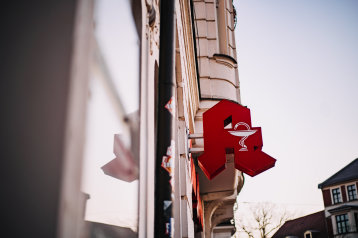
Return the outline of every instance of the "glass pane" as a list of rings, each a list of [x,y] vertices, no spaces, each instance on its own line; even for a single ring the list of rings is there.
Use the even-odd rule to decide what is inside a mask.
[[[128,120],[138,121],[139,95],[139,41],[131,10],[130,1],[106,0],[97,0],[95,10],[95,42],[94,53],[91,66],[87,117],[82,192],[88,194],[85,215],[88,236],[91,237],[137,237],[138,217],[138,174],[132,172],[136,176],[129,177],[127,168],[128,164],[133,171],[138,167],[137,159],[133,154],[133,140],[137,137],[138,127],[135,131],[129,125],[138,125],[134,123],[127,123]],[[111,173],[114,167],[117,174]]]
[[[126,112],[126,113],[130,113],[139,109],[139,56],[140,42],[132,15],[131,5],[129,0],[122,1],[114,0],[97,0],[96,11],[96,36],[107,64],[108,70],[113,80],[114,87],[117,91]]]

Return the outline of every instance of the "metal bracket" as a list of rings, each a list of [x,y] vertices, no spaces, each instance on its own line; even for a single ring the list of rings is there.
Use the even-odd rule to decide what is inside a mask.
[[[203,133],[194,133],[192,134],[188,134],[188,138],[191,139],[203,138]]]
[[[187,132],[188,139],[198,139],[203,138],[203,133],[197,133],[189,134],[189,129]],[[204,148],[199,147],[195,148],[189,148],[189,145],[188,147],[188,153],[190,153],[195,154],[204,152]]]
[[[201,153],[204,152],[204,148],[200,147],[196,147],[198,148],[189,148],[189,153],[193,153],[193,154],[197,153]]]

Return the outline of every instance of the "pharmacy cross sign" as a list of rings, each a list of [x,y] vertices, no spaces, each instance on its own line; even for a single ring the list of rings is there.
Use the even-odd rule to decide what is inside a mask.
[[[203,114],[204,148],[204,153],[198,157],[199,165],[209,179],[213,178],[225,169],[226,165],[226,153],[234,153],[235,161],[235,168],[251,176],[255,176],[260,173],[274,166],[276,160],[262,151],[263,144],[262,140],[261,127],[251,127],[251,118],[249,109],[235,102],[227,100],[222,100]]]

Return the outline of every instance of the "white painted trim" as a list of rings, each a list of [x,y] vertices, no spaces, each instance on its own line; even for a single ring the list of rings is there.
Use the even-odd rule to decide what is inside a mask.
[[[74,30],[73,47],[70,70],[68,103],[66,108],[67,114],[65,128],[64,153],[63,164],[61,178],[61,188],[59,202],[59,214],[57,236],[58,238],[77,237],[81,237],[83,217],[83,201],[80,190],[81,183],[83,151],[84,151],[85,121],[87,105],[88,89],[88,79],[92,38],[93,34],[93,24],[94,4],[94,0],[78,0],[75,13]]]
[[[139,207],[138,230],[138,237],[143,238],[151,238],[155,237],[154,230],[154,199],[155,190],[153,181],[155,177],[155,131],[155,110],[150,109],[154,109],[155,101],[155,66],[158,61],[159,63],[159,50],[158,46],[159,36],[159,7],[155,1],[141,0],[142,7],[141,52],[141,68],[140,83],[141,87],[140,96],[140,160],[139,187]],[[153,26],[149,26],[148,21],[147,13],[151,7],[154,7],[156,14],[156,19]]]
[[[312,232],[311,231],[307,231],[305,232],[304,233],[304,238],[306,238],[306,235],[309,234],[310,236],[310,238],[312,238]]]
[[[354,221],[354,218],[352,216],[352,211],[348,211],[344,212],[341,212],[333,215],[332,218],[333,216],[332,223],[333,232],[334,236],[336,234],[337,236],[338,232],[337,224],[336,217],[337,216],[344,215],[346,214],[348,218],[348,230],[350,229],[352,221]],[[345,235],[343,234],[338,234],[340,235]]]
[[[343,202],[342,190],[341,187],[343,185],[339,185],[339,186],[330,187],[329,190],[330,188],[330,193],[332,204],[333,205],[344,203]],[[334,203],[333,195],[332,190],[336,189],[339,188],[340,194],[341,202],[337,203]]]
[[[356,190],[357,196],[358,196],[357,186],[355,180],[354,182],[348,183],[343,186],[345,186],[347,202],[355,201],[357,200],[349,200],[348,190],[347,187],[351,185],[354,185]]]

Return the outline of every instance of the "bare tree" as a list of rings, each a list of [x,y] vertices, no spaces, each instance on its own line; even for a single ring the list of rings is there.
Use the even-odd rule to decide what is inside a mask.
[[[277,208],[277,206],[271,203],[259,203],[250,206],[249,213],[236,219],[236,223],[239,233],[244,233],[250,238],[258,237],[257,235],[262,238],[268,238],[275,231],[280,227],[288,220],[292,217],[284,209],[283,211]],[[236,210],[241,208],[236,207]]]

